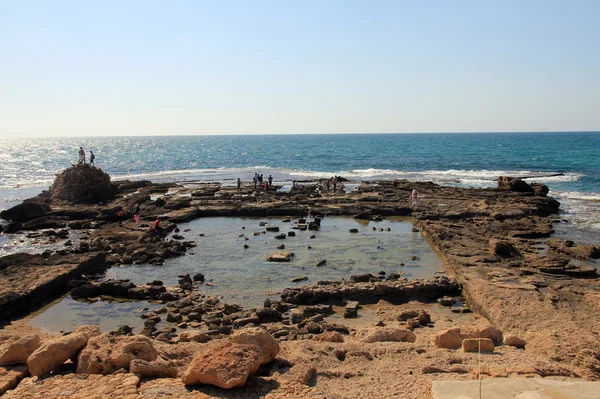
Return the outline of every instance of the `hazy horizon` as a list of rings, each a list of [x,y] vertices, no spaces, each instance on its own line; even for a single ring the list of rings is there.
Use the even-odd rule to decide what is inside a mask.
[[[363,132],[354,132],[332,133],[325,132],[315,133],[310,132],[302,133],[240,133],[212,134],[208,133],[202,134],[142,134],[120,135],[116,134],[94,135],[74,135],[52,136],[29,136],[25,137],[7,136],[0,135],[0,138],[7,139],[55,138],[59,139],[64,138],[82,138],[121,137],[183,137],[206,136],[275,136],[279,135],[283,136],[306,135],[417,135],[458,134],[462,135],[475,134],[556,134],[582,133],[600,134],[600,130],[587,130],[585,131],[499,131],[477,132]]]
[[[369,3],[340,0],[293,3],[270,0],[217,2],[181,0],[166,4],[157,0],[91,3],[66,0],[51,2],[36,0],[4,4],[0,17],[0,137],[161,136],[271,134],[357,134],[545,132],[595,132],[600,130],[600,56],[596,43],[600,33],[600,1],[582,0],[575,6],[566,0],[491,3],[466,0],[458,3],[376,1]]]

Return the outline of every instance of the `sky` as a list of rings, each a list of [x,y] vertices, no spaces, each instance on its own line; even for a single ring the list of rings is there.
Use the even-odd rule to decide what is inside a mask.
[[[234,1],[152,1],[63,1],[0,0],[0,137],[53,136],[315,133],[390,133],[540,131],[600,131],[600,1],[572,0],[383,1],[324,0]]]

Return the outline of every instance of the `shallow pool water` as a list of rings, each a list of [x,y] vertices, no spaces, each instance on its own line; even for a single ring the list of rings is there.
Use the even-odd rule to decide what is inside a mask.
[[[438,270],[443,269],[443,262],[419,232],[412,232],[413,224],[410,218],[394,218],[377,222],[360,221],[345,217],[329,217],[322,219],[320,231],[302,231],[294,229],[298,219],[283,223],[281,218],[236,218],[216,217],[199,219],[179,225],[181,235],[198,243],[197,247],[189,249],[185,256],[167,260],[162,266],[134,265],[111,267],[104,278],[128,279],[139,285],[161,279],[165,285],[177,285],[178,275],[204,273],[207,284],[199,284],[198,289],[209,295],[221,296],[225,302],[239,304],[245,307],[260,307],[268,296],[277,300],[283,288],[304,285],[314,285],[320,280],[335,280],[348,279],[351,275],[369,273],[376,275],[383,270],[387,274],[394,272],[409,278],[432,278]],[[103,331],[111,331],[126,323],[138,333],[144,325],[140,315],[161,305],[147,302],[111,302],[100,300],[94,303],[76,301],[67,296],[38,311],[29,322],[35,326],[54,332],[67,331],[83,324],[99,325]],[[265,261],[267,255],[278,250],[277,245],[285,244],[285,250],[295,254],[291,262],[276,263]],[[280,228],[280,232],[267,232],[261,221]],[[293,231],[295,236],[278,239],[274,236]],[[294,283],[289,280],[299,277],[307,277],[305,281]],[[324,266],[315,266],[323,260],[327,261]],[[358,233],[350,233],[349,229],[358,229]]]
[[[302,284],[314,285],[319,280],[344,279],[356,274],[371,273],[375,275],[381,271],[388,273],[396,272],[411,278],[432,278],[436,270],[443,269],[442,261],[419,232],[412,232],[413,225],[410,219],[392,219],[379,222],[360,221],[344,217],[329,217],[322,219],[320,231],[300,231],[292,228],[297,220],[283,223],[281,218],[263,219],[214,217],[198,219],[188,223],[179,225],[181,235],[187,240],[195,240],[198,245],[182,257],[167,260],[163,266],[133,265],[114,267],[107,272],[107,278],[128,279],[139,285],[154,280],[161,280],[167,285],[177,285],[177,275],[203,273],[212,286],[201,285],[200,289],[212,295],[221,295],[228,301],[247,306],[259,306],[269,294],[277,293],[287,287]],[[276,263],[266,261],[267,255],[278,250],[277,245],[286,245],[284,250],[294,252],[291,262]],[[280,232],[266,232],[260,221],[279,227]],[[276,235],[292,231],[297,235],[276,240]],[[290,280],[299,277],[307,277],[306,281],[294,284]],[[327,261],[324,266],[315,266],[323,260]],[[350,233],[349,229],[358,229],[358,233]]]
[[[31,315],[29,322],[32,326],[56,333],[74,330],[78,325],[98,325],[102,331],[112,331],[125,324],[131,326],[137,333],[143,328],[144,320],[139,316],[163,305],[142,301],[109,301],[99,300],[95,302],[77,301],[68,296],[57,300]]]

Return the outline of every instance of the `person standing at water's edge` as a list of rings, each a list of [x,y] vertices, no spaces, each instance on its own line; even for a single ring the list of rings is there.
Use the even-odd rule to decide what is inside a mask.
[[[94,164],[95,156],[93,152],[93,151],[90,150],[90,166],[94,167],[95,166]]]
[[[412,205],[414,209],[415,208],[418,206],[418,193],[416,188],[413,188],[411,195],[413,201]]]
[[[78,164],[85,164],[85,152],[83,148],[84,147],[80,147],[79,154],[79,160]]]
[[[272,185],[272,183],[273,179],[271,175],[269,175],[268,180],[268,186],[271,187]]]
[[[237,188],[238,192],[241,192],[241,181],[239,177],[237,180]]]

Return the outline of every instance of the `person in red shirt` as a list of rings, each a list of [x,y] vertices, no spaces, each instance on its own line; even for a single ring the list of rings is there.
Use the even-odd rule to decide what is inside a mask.
[[[156,217],[158,218],[153,222],[153,229],[161,236],[163,236],[165,232],[163,228],[160,225],[160,217]]]

